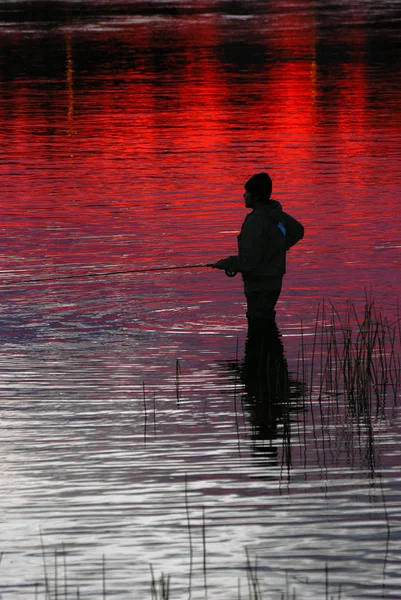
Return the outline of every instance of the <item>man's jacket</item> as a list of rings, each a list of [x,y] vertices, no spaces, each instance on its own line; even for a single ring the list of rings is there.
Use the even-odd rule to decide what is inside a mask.
[[[283,211],[280,203],[274,200],[270,200],[250,213],[245,219],[238,237],[238,255],[228,257],[225,268],[230,271],[241,272],[244,282],[257,281],[272,277],[282,277],[286,271],[286,252],[304,236],[304,227],[295,219]]]

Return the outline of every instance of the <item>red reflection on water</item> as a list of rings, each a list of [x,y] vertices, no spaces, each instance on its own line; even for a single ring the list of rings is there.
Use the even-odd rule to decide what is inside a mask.
[[[366,271],[373,258],[381,260],[373,245],[398,239],[398,231],[387,215],[397,212],[399,120],[393,119],[394,83],[377,77],[363,55],[364,33],[353,30],[352,57],[334,68],[318,53],[321,34],[314,11],[286,13],[285,27],[278,4],[270,17],[273,28],[270,37],[260,34],[252,23],[244,22],[244,30],[233,30],[233,41],[255,41],[257,52],[266,54],[259,65],[241,60],[218,19],[180,19],[180,27],[144,23],[95,34],[70,32],[54,42],[63,53],[63,78],[53,82],[18,77],[5,91],[0,105],[3,133],[1,176],[4,183],[1,204],[4,217],[3,231],[14,236],[5,253],[5,268],[14,268],[26,257],[26,265],[36,269],[61,264],[118,264],[122,266],[203,262],[235,250],[235,235],[245,214],[241,201],[243,181],[254,171],[267,168],[272,173],[276,196],[306,225],[307,235],[302,249],[295,249],[291,256],[296,287],[305,290],[305,269],[308,273],[307,288],[330,288],[335,277],[339,286],[344,286],[343,265],[353,262]],[[379,191],[387,214],[372,214],[371,203]],[[116,71],[108,55],[114,47],[123,48],[124,69],[118,54]],[[392,100],[378,108],[374,94],[388,97],[391,88]],[[82,59],[85,42],[93,49],[95,58]],[[96,63],[103,49],[106,61]],[[376,272],[369,271],[367,280],[376,278]],[[371,233],[368,244],[361,231]],[[391,263],[396,250],[389,248]],[[312,252],[312,270],[307,264]]]

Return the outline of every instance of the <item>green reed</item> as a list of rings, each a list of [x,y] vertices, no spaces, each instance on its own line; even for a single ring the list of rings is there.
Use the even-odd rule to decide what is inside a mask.
[[[68,576],[67,561],[67,555],[64,543],[61,550],[48,551],[44,546],[42,534],[40,534],[41,540],[43,567],[43,582],[37,582],[33,585],[34,591],[34,600],[84,600],[86,595],[80,588],[76,581],[71,581]],[[241,580],[238,578],[238,585],[237,600],[263,600],[266,596],[261,591],[257,562],[257,558],[251,557],[247,547],[245,551],[246,557],[245,569],[246,575],[246,591],[244,596],[241,587]],[[149,600],[172,600],[176,597],[171,589],[171,576],[162,572],[157,577],[151,564],[150,567]],[[100,577],[101,592],[98,596],[99,600],[107,600],[112,598],[117,592],[107,590],[107,575],[106,558],[103,553],[102,557]],[[321,597],[327,600],[341,600],[341,583],[335,591],[330,589],[329,578],[329,568],[326,562],[325,567],[325,577],[322,583],[323,589]],[[285,579],[285,589],[274,596],[275,600],[294,600],[298,599],[296,588],[290,586],[287,573]],[[208,597],[208,592],[206,580],[206,569],[204,565],[204,599]],[[138,596],[133,592],[128,598],[134,599]],[[48,555],[53,556],[52,564],[49,564]],[[88,592],[89,597],[93,597],[93,592]],[[188,600],[191,598],[191,591],[189,590]],[[274,598],[269,592],[269,600]],[[235,600],[234,596],[230,597]]]
[[[391,324],[376,308],[373,300],[367,298],[362,313],[358,313],[354,304],[349,304],[343,315],[330,303],[328,308],[324,302],[318,306],[312,340],[308,345],[304,330],[301,331],[301,348],[300,357],[302,378],[309,392],[309,401],[315,399],[320,403],[325,396],[338,400],[339,396],[345,397],[351,414],[357,416],[374,411],[377,415],[382,414],[390,398],[396,404],[401,381],[401,362],[399,350],[401,338],[400,321]]]

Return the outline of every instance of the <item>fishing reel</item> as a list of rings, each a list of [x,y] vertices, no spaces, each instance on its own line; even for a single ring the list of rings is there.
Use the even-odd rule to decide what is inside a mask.
[[[228,277],[232,278],[236,276],[237,275],[237,271],[226,269],[225,270],[225,275]]]

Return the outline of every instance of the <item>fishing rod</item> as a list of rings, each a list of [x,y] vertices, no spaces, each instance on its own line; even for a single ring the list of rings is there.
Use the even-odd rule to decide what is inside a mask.
[[[39,278],[32,278],[24,280],[14,280],[3,282],[0,285],[19,285],[32,284],[46,282],[60,281],[73,279],[112,276],[127,274],[145,273],[156,272],[171,271],[181,269],[191,269],[213,267],[212,262],[207,264],[198,264],[164,267],[159,267],[140,269],[134,269],[114,271],[96,272],[92,272],[69,275],[55,276]]]

